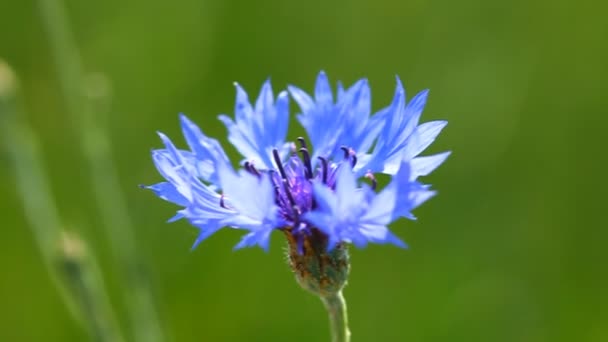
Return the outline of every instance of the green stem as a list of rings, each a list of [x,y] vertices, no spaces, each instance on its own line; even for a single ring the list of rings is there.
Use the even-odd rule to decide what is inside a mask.
[[[331,333],[332,337],[332,342],[350,342],[350,331],[348,327],[347,311],[346,302],[342,293],[342,290],[340,292],[322,297],[321,298],[327,309],[329,316]]]

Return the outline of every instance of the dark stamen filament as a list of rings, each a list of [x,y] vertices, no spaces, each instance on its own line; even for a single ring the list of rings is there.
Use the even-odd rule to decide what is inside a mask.
[[[326,184],[327,182],[328,170],[328,162],[326,158],[322,157],[318,157],[318,158],[321,162],[322,166],[322,180],[323,184]]]
[[[351,167],[354,168],[357,162],[357,158],[355,153],[354,152],[353,150],[351,156],[352,157],[351,162]]]
[[[344,159],[346,159],[350,161],[351,163],[351,167],[353,167],[354,168],[357,162],[357,159],[355,151],[353,149],[349,148],[346,146],[341,146],[340,149],[344,151]]]
[[[272,183],[276,193],[277,197],[279,196],[279,185],[276,183],[274,175],[277,172],[274,170],[269,170],[270,179]]]
[[[304,162],[304,164],[306,168],[306,178],[311,180],[312,176],[312,166],[311,162],[310,155],[307,149],[303,147],[299,150],[302,155],[302,158]]]
[[[297,138],[297,139],[300,143],[301,147],[298,151],[302,154],[302,158],[304,162],[304,164],[306,168],[306,177],[307,179],[311,179],[313,175],[312,168],[312,166],[310,156],[305,139],[301,137]]]
[[[349,152],[349,148],[345,146],[341,146],[340,149],[343,150],[344,154],[344,159],[348,159],[350,154]]]
[[[261,175],[259,171],[257,170],[253,164],[253,163],[247,161],[244,165],[245,170],[254,175],[258,177],[262,176]]]
[[[299,227],[300,223],[300,219],[301,211],[297,205],[295,205],[291,208],[293,209],[294,217],[293,219],[294,221],[293,227],[297,229]]]
[[[290,188],[285,171],[281,162],[281,160],[277,149],[273,149],[273,156],[274,160],[277,165],[279,172],[281,176],[284,190],[289,201],[292,207],[295,206],[295,201],[292,194],[290,190]]]
[[[300,143],[302,148],[307,148],[307,145],[305,139],[302,137],[298,137],[297,139]]]
[[[292,207],[296,205],[292,194],[289,188],[289,185],[287,179],[283,179],[283,181],[282,181],[285,192]]]
[[[370,179],[372,183],[371,186],[372,190],[375,190],[377,186],[377,181],[373,174],[372,173],[368,171],[365,175],[366,178]]]
[[[220,200],[220,207],[225,208],[223,209],[228,209],[225,205],[224,199],[224,195],[222,194],[221,193]]]
[[[281,161],[279,154],[277,149],[273,149],[273,156],[274,160],[277,165],[280,174],[282,179],[286,180],[287,178],[286,174]]]

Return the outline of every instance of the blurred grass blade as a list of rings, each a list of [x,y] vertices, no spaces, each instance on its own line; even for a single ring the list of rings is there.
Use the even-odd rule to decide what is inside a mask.
[[[6,64],[0,60],[0,134],[9,156],[16,183],[17,193],[23,205],[27,222],[33,234],[35,241],[44,263],[53,281],[57,285],[64,300],[75,317],[79,318],[74,303],[68,295],[60,282],[53,264],[56,243],[59,239],[59,231],[61,224],[55,204],[51,196],[51,191],[43,170],[37,141],[29,128],[17,122],[16,88],[17,88],[15,76]]]
[[[16,182],[17,192],[24,206],[26,220],[34,233],[34,237],[45,262],[49,265],[54,255],[56,244],[59,239],[59,229],[61,225],[57,210],[51,197],[51,191],[42,167],[40,154],[37,140],[29,128],[18,121],[19,111],[16,104],[17,80],[12,70],[0,59],[0,133],[12,163]]]
[[[17,81],[10,68],[0,60],[0,131],[13,165],[18,194],[23,204],[28,225],[31,229],[44,263],[52,279],[73,316],[81,322],[87,324],[96,341],[105,342],[119,342],[124,341],[119,331],[100,275],[96,268],[91,255],[85,260],[82,248],[77,248],[74,239],[67,240],[61,233],[62,224],[41,162],[41,158],[36,137],[26,125],[21,122],[23,119],[16,103]],[[58,261],[63,268],[56,268]],[[57,245],[62,241],[59,251]]]
[[[100,272],[96,262],[92,255],[87,252],[84,242],[74,235],[64,232],[62,235],[60,248],[59,265],[65,279],[67,287],[77,301],[88,324],[94,340],[101,342],[121,342],[125,340],[117,333],[117,325],[111,313],[111,307],[105,290]]]
[[[126,201],[120,188],[116,169],[111,156],[109,138],[101,127],[92,103],[86,96],[84,74],[81,66],[80,57],[73,39],[63,5],[60,0],[39,0],[38,5],[43,22],[54,58],[61,89],[75,130],[79,135],[84,156],[87,160],[91,177],[92,187],[100,210],[107,235],[116,260],[123,273],[125,296],[134,333],[134,341],[149,342],[164,341],[164,337],[154,304],[147,273],[138,255],[131,221],[127,209]]]

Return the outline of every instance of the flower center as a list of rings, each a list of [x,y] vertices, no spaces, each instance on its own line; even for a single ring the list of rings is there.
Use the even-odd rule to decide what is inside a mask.
[[[313,244],[317,246],[327,245],[327,237],[310,223],[303,219],[303,215],[317,207],[313,192],[313,181],[323,184],[332,190],[335,190],[337,181],[337,173],[340,167],[355,167],[357,163],[356,151],[346,146],[342,146],[344,161],[334,162],[326,157],[317,157],[318,163],[314,166],[308,146],[304,138],[300,137],[297,140],[300,146],[297,150],[294,144],[290,157],[283,163],[278,149],[272,149],[272,155],[277,170],[259,170],[249,161],[245,162],[243,166],[246,171],[260,178],[264,172],[269,175],[275,191],[275,202],[279,209],[279,214],[285,223],[284,227],[278,229],[284,231],[293,241],[299,253],[303,253],[306,248],[306,240],[319,240]],[[370,180],[372,189],[376,189],[376,181],[373,175],[369,172],[364,176]]]

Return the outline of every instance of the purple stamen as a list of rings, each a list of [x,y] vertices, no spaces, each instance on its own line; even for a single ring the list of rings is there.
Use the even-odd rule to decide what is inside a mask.
[[[355,153],[351,149],[352,154],[351,155],[352,159],[351,157],[351,167],[354,168],[357,162],[357,158]]]
[[[350,161],[351,163],[351,167],[354,168],[357,162],[357,159],[355,151],[353,149],[349,148],[346,146],[341,146],[340,149],[344,151],[344,159],[346,159]]]
[[[281,161],[279,154],[277,149],[273,149],[272,154],[273,152],[273,156],[275,163],[276,163],[279,170],[279,173],[284,180],[288,179],[287,178],[286,174]]]
[[[305,148],[300,148],[299,150],[302,154],[303,159],[305,167],[305,174],[307,179],[311,179],[312,177],[312,166],[309,151]]]
[[[228,209],[225,204],[224,200],[224,196],[222,193],[220,196],[220,207],[225,208],[223,209]]]
[[[245,170],[259,178],[261,175],[260,173],[251,162],[247,161],[246,161],[244,165]]]
[[[304,138],[300,137],[296,139],[300,142],[301,146],[300,150],[298,151],[302,154],[302,158],[304,162],[304,164],[306,168],[306,177],[307,179],[311,179],[313,175],[312,166],[309,152]]]
[[[365,175],[366,178],[370,179],[371,183],[372,182],[371,186],[372,190],[375,190],[377,186],[377,181],[375,177],[372,173],[368,171]]]
[[[270,178],[272,182],[277,198],[280,194],[279,190],[279,186],[276,182],[275,179],[275,175],[276,171],[274,170],[269,170]]]
[[[289,185],[287,179],[283,179],[282,183],[283,183],[284,190],[291,205],[291,206],[295,206],[296,204],[293,196],[289,188]]]
[[[302,137],[298,137],[297,139],[300,143],[302,148],[307,148],[307,145],[305,139]]]
[[[299,227],[301,221],[300,220],[301,211],[297,205],[295,205],[291,208],[293,209],[294,217],[294,222],[293,227]]]
[[[318,158],[321,162],[322,166],[322,182],[323,184],[327,184],[328,168],[328,162],[326,158],[322,157],[318,157]]]
[[[343,150],[344,154],[344,159],[348,159],[350,154],[349,152],[349,148],[346,146],[341,146],[340,149]]]

